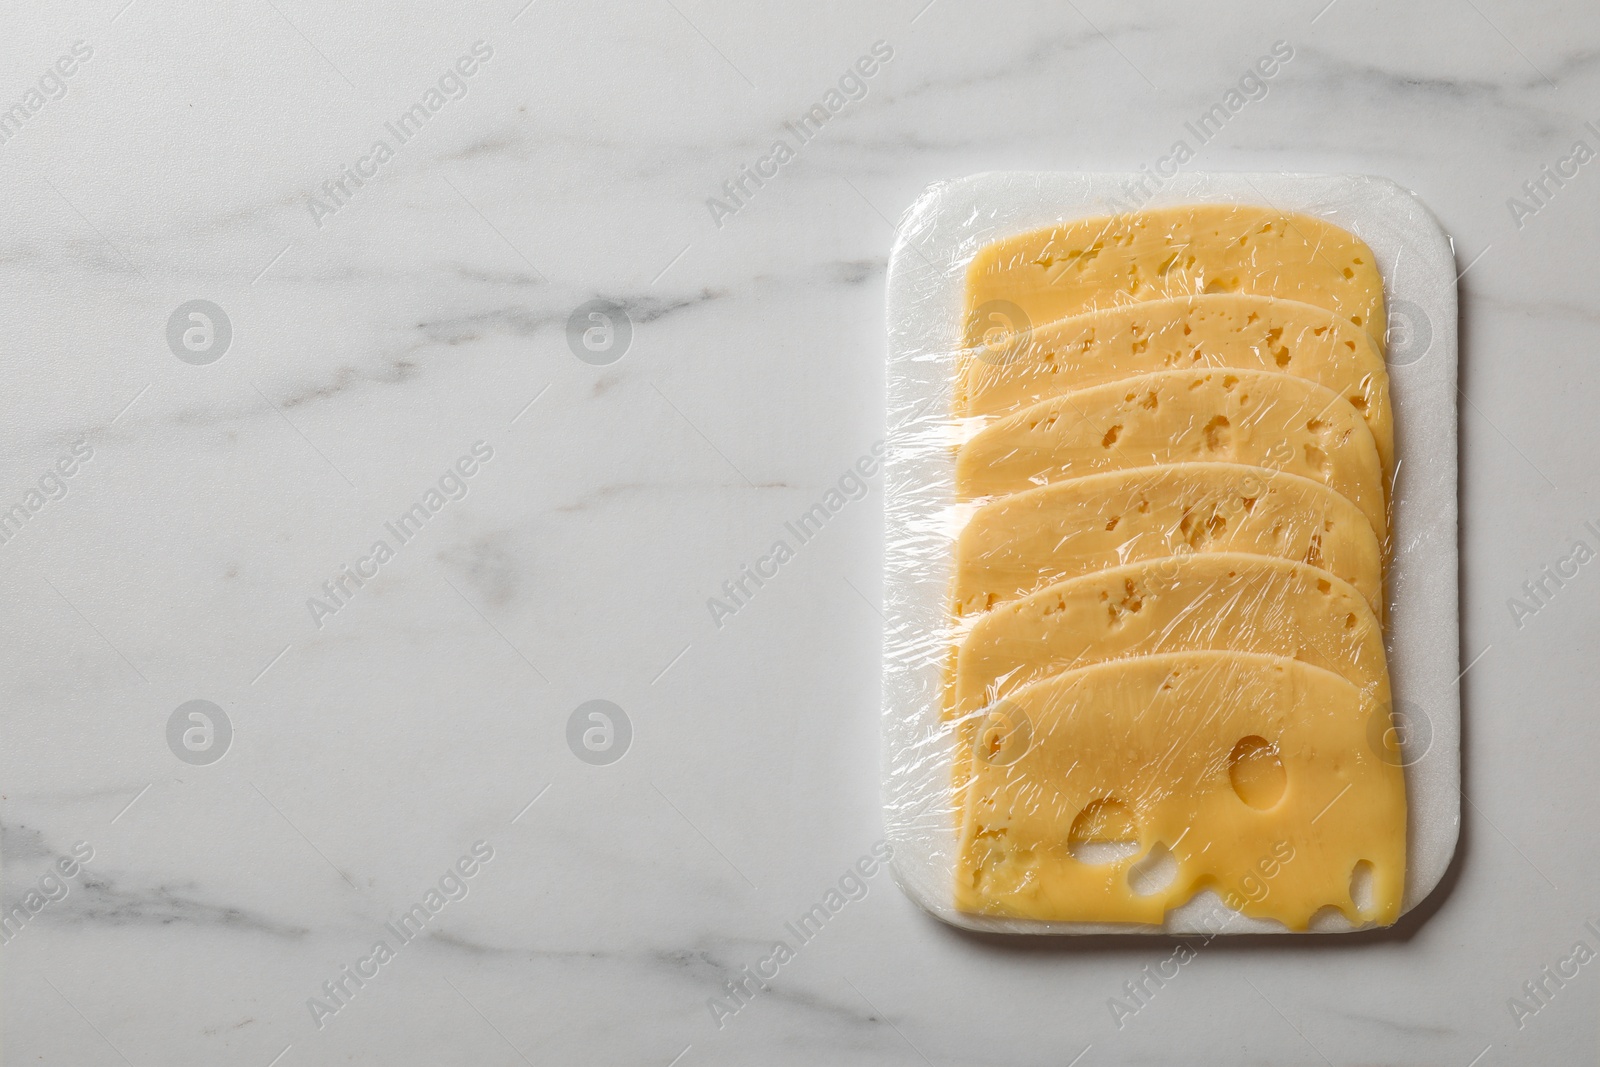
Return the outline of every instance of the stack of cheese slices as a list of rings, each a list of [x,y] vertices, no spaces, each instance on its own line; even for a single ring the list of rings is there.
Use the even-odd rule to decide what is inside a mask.
[[[955,635],[945,710],[956,734],[957,907],[975,914],[1067,922],[1160,924],[1167,912],[1209,889],[1237,912],[1307,930],[1333,908],[1352,926],[1395,921],[1405,881],[1405,795],[1383,644],[1384,566],[1394,433],[1384,358],[1384,288],[1370,249],[1357,237],[1322,220],[1260,207],[1206,204],[1083,220],[988,244],[968,269],[966,333],[953,404],[964,438],[956,455],[956,494],[971,512],[956,545],[952,597]]]

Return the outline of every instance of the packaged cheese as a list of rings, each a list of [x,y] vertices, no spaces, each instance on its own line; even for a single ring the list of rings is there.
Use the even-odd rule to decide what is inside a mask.
[[[1005,316],[991,308],[981,325],[994,342],[962,354],[952,413],[960,417],[1004,414],[1059,394],[1155,371],[1213,367],[1282,372],[1307,379],[1342,394],[1366,419],[1385,469],[1392,467],[1394,435],[1387,368],[1370,334],[1331,311],[1290,299],[1234,293],[1145,301],[1079,315],[1017,331]]]
[[[1130,562],[1213,552],[1246,553],[1306,563],[1355,586],[1380,618],[1383,610],[1383,551],[1369,521],[1352,502],[1317,482],[1292,474],[1227,463],[1181,463],[1089,475],[1001,496],[974,510],[955,538],[951,602],[958,620],[1028,594],[1048,584]]]
[[[1053,674],[1107,660],[1172,652],[1233,649],[1294,659],[1333,672],[1360,688],[1377,705],[1388,706],[1390,694],[1381,627],[1366,598],[1349,584],[1316,567],[1272,557],[1235,553],[1176,556],[1112,567],[1054,583],[979,616],[957,646],[950,716],[967,718],[1022,687]]]
[[[1385,333],[1383,285],[1372,250],[1353,233],[1322,219],[1265,205],[1212,203],[1175,206],[1078,220],[988,242],[976,253],[968,270],[967,348],[983,346],[984,309],[1005,306],[1019,308],[1028,322],[1041,324],[1103,308],[1166,297],[1239,292],[1306,302],[1328,310],[1366,332],[1381,352]]]
[[[1336,931],[1392,923],[1438,880],[1454,843],[1457,709],[1430,693],[1426,739],[1409,732],[1418,717],[1407,696],[1453,669],[1454,543],[1419,535],[1419,520],[1454,525],[1454,441],[1416,456],[1414,433],[1454,427],[1454,312],[1446,242],[1412,198],[1380,180],[1266,176],[1180,180],[1161,201],[1107,211],[1113,180],[1102,176],[988,175],[931,189],[908,216],[890,266],[890,438],[886,465],[885,798],[897,880],[922,906],[958,926],[1012,932]],[[1434,364],[1400,345],[1398,363],[1388,360],[1387,308],[1430,317]],[[1384,275],[1402,256],[1422,286]]]
[[[1284,471],[1320,482],[1361,509],[1380,541],[1386,536],[1385,476],[1370,429],[1344,397],[1311,381],[1279,373],[1209,369],[1159,372],[1064,393],[994,420],[957,450],[956,491],[965,499],[992,497],[1103,471],[1187,462],[1219,462]]]
[[[1373,707],[1360,689],[1333,672],[1281,657],[1227,650],[1132,657],[1066,671],[1014,691],[1008,698],[1009,723],[975,748],[961,819],[956,905],[973,913],[1037,919],[1159,923],[1170,906],[1188,901],[1202,886],[1214,886],[1245,914],[1275,919],[1293,931],[1306,929],[1315,913],[1331,907],[1353,922],[1391,923],[1398,915],[1404,882],[1406,820],[1403,774],[1396,757],[1369,744]],[[1130,871],[1158,848],[1177,859],[1166,885],[1141,885]],[[1280,859],[1269,892],[1255,898],[1248,890],[1262,860]],[[1133,846],[1114,858],[1081,846],[1117,842]],[[1364,908],[1355,901],[1357,883],[1370,877],[1373,895]]]

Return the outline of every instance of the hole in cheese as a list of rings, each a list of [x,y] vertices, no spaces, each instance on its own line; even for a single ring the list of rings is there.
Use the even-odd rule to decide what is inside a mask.
[[[972,750],[973,758],[980,764],[1002,767],[1015,763],[1025,755],[1033,740],[1032,725],[1026,710],[1003,698],[990,706],[976,727]]]
[[[1222,443],[1222,431],[1230,428],[1230,422],[1227,417],[1219,415],[1212,418],[1204,428],[1205,450],[1214,452],[1220,448]]]
[[[1081,810],[1073,823],[1068,835],[1068,851],[1074,859],[1081,863],[1095,865],[1115,863],[1138,852],[1137,827],[1131,808],[1116,796],[1109,796],[1092,801]]]
[[[1177,875],[1179,865],[1175,854],[1162,842],[1157,842],[1145,856],[1129,868],[1128,881],[1131,889],[1137,896],[1149,896],[1160,892],[1169,887]]]
[[[1229,759],[1229,777],[1234,791],[1244,803],[1257,810],[1266,810],[1276,805],[1286,791],[1287,779],[1276,745],[1259,736],[1251,735],[1240,740],[1234,747]]]
[[[1373,866],[1368,860],[1360,860],[1352,869],[1350,889],[1352,901],[1359,912],[1364,915],[1369,914],[1374,902],[1374,873]]]
[[[1308,540],[1308,546],[1304,560],[1309,566],[1323,567],[1323,558],[1321,550],[1321,535],[1312,535]]]

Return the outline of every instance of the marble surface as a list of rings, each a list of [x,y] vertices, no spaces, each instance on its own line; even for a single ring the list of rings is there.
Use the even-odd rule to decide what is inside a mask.
[[[0,813],[6,909],[23,908],[0,949],[8,1064],[308,1064],[1400,1064],[1593,1063],[1600,965],[1577,962],[1600,944],[1600,860],[1590,845],[1600,733],[1589,692],[1600,579],[1587,564],[1520,613],[1510,601],[1600,526],[1592,441],[1600,164],[1585,164],[1533,203],[1521,187],[1599,139],[1600,22],[1577,6],[1500,0],[1189,5],[897,3],[760,6],[705,0],[318,5],[302,0],[47,0],[7,14],[0,123],[5,408],[0,507],[25,510],[0,547]],[[882,437],[883,273],[895,219],[928,182],[993,168],[1130,170],[1154,162],[1281,40],[1294,58],[1196,154],[1194,168],[1382,173],[1418,191],[1455,239],[1461,268],[1464,822],[1457,860],[1441,889],[1395,932],[1371,939],[1213,941],[1156,987],[1175,943],[1141,938],[1022,943],[958,933],[921,914],[877,867],[880,502],[875,481],[735,613],[714,620],[706,604]],[[770,146],[882,40],[893,52],[820,132],[775,164]],[[708,1008],[782,939],[795,950],[736,1013]],[[568,340],[572,313],[594,299],[621,305],[617,334]],[[720,212],[706,203],[756,165],[778,172]],[[833,891],[842,905],[810,938],[788,927]],[[1154,990],[1120,1025],[1107,1004],[1132,981]],[[420,502],[430,517],[404,538],[388,527]],[[222,309],[209,322],[172,316],[195,299]]]

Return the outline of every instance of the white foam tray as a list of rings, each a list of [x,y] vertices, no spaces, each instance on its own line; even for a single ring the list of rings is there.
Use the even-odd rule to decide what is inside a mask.
[[[1168,914],[1162,927],[1001,919],[964,914],[953,907],[955,821],[949,798],[953,736],[941,721],[946,601],[954,528],[949,451],[926,447],[929,429],[948,421],[966,267],[979,246],[1008,235],[1129,208],[1127,187],[1142,175],[997,171],[933,185],[912,205],[899,228],[888,269],[888,449],[886,461],[885,659],[883,692],[884,802],[897,882],[914,901],[942,920],[967,929],[1016,933],[1073,934],[1097,933],[1248,934],[1288,932],[1280,923],[1240,916],[1208,890]],[[1357,234],[1372,248],[1384,278],[1391,330],[1389,359],[1396,434],[1396,480],[1392,500],[1387,647],[1396,711],[1405,717],[1404,755],[1408,805],[1408,860],[1403,912],[1412,909],[1439,884],[1455,851],[1460,819],[1460,741],[1457,513],[1457,275],[1452,244],[1420,200],[1390,180],[1368,176],[1194,173],[1171,178],[1141,208],[1200,202],[1254,203],[1324,218]],[[1338,917],[1314,924],[1314,933],[1351,929]]]

